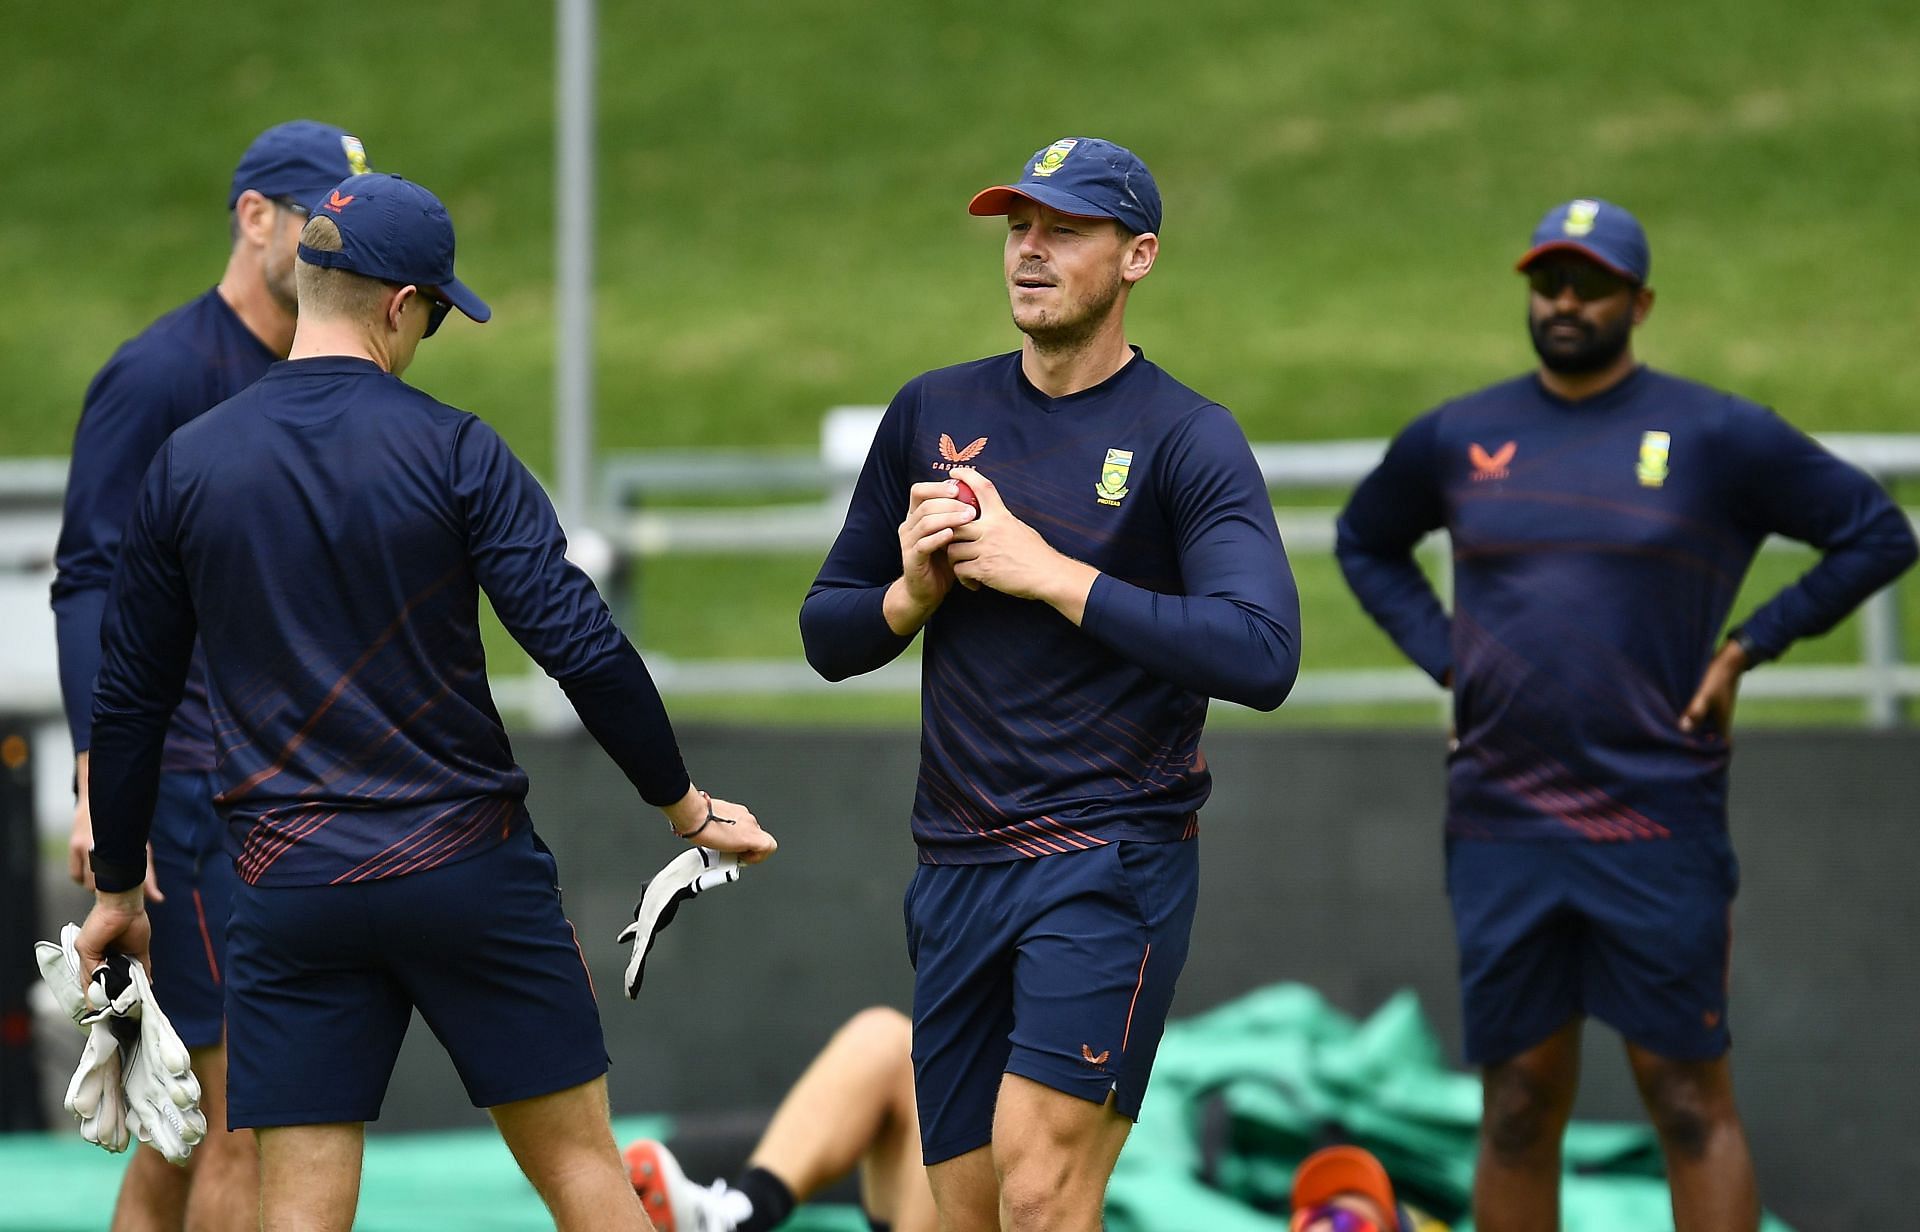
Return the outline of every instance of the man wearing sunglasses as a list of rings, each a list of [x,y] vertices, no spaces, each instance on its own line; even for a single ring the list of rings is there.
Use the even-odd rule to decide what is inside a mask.
[[[1296,1170],[1291,1189],[1292,1212],[1288,1232],[1418,1232],[1413,1215],[1397,1201],[1389,1176],[1377,1158],[1361,1147],[1340,1144],[1313,1152]]]
[[[88,783],[92,696],[100,658],[100,625],[124,527],[148,465],[168,434],[254,382],[288,351],[295,330],[295,249],[303,222],[341,179],[368,167],[360,140],[333,125],[298,119],[266,129],[246,150],[232,176],[228,200],[231,245],[219,284],[159,319],[117,351],[89,385],[74,441],[52,591],[61,681],[76,758],[77,803],[69,850],[69,874],[77,884],[92,885],[87,858],[92,846]],[[210,1130],[185,1170],[170,1167],[156,1150],[140,1148],[124,1176],[113,1227],[251,1228],[257,1211],[257,1169],[251,1135],[225,1133],[226,1066],[221,1003],[226,959],[225,919],[235,877],[220,851],[222,827],[213,805],[214,745],[203,660],[197,655],[167,732],[146,891],[152,919],[155,987],[192,1057]]]
[[[1549,211],[1521,259],[1538,371],[1450,401],[1407,426],[1339,518],[1337,557],[1360,602],[1416,664],[1453,692],[1457,741],[1448,761],[1447,876],[1459,947],[1467,1060],[1483,1067],[1485,1101],[1475,1187],[1475,1226],[1483,1232],[1528,1232],[1557,1226],[1560,1143],[1576,1092],[1582,1020],[1591,1014],[1618,1030],[1665,1154],[1678,1232],[1756,1227],[1757,1185],[1730,1078],[1727,979],[1737,869],[1727,832],[1728,736],[1740,674],[1831,626],[1913,563],[1917,548],[1906,518],[1881,488],[1765,407],[1638,364],[1631,337],[1653,308],[1648,241],[1638,222],[1617,204],[1582,198]],[[1823,556],[1805,575],[1720,635],[1760,541],[1777,533],[1814,545]],[[1454,606],[1447,614],[1411,553],[1420,538],[1443,526],[1453,538]]]
[[[775,847],[750,813],[693,788],[653,681],[586,576],[566,560],[566,538],[539,484],[487,424],[402,382],[421,341],[450,305],[478,322],[491,311],[454,273],[454,227],[435,195],[395,175],[361,174],[330,189],[300,234],[297,277],[300,319],[287,362],[166,441],[144,479],[115,578],[94,705],[95,904],[76,946],[84,966],[113,943],[142,958],[141,854],[157,776],[159,718],[173,708],[196,632],[204,636],[229,850],[239,877],[229,921],[230,1121],[258,1133],[264,1229],[348,1229],[357,1202],[364,1122],[378,1116],[393,1064],[415,1007],[449,1053],[475,1106],[487,1108],[561,1229],[647,1229],[606,1118],[605,1049],[590,978],[561,905],[555,861],[531,829],[525,773],[516,765],[488,687],[477,613],[481,588],[509,631],[567,692],[585,725],[679,837],[756,862]]]

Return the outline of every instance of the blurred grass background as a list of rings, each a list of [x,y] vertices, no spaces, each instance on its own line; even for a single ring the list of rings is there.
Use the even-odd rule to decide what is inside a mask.
[[[1539,213],[1569,195],[1600,195],[1630,204],[1650,228],[1660,305],[1638,343],[1649,362],[1765,400],[1810,431],[1919,431],[1920,358],[1909,286],[1920,181],[1920,12],[1908,1],[1651,3],[1188,0],[1182,5],[1067,0],[1033,11],[972,6],[713,0],[697,5],[601,5],[598,446],[812,446],[826,406],[881,402],[917,371],[1015,346],[999,285],[997,225],[964,214],[970,192],[1016,173],[1026,153],[1065,133],[1096,133],[1130,144],[1152,165],[1166,198],[1163,259],[1130,311],[1131,336],[1184,381],[1232,406],[1256,441],[1384,436],[1433,402],[1529,366],[1519,281],[1507,271]],[[459,228],[462,275],[496,306],[493,324],[449,328],[424,350],[409,379],[495,423],[537,471],[551,473],[553,38],[551,6],[501,0],[432,6],[264,1],[248,6],[18,6],[0,50],[0,164],[7,168],[0,247],[7,396],[0,404],[0,454],[64,454],[87,379],[120,340],[217,278],[225,253],[224,193],[237,154],[262,126],[301,114],[340,123],[364,137],[374,165],[419,179],[446,197]],[[796,608],[817,561],[771,557],[652,561],[633,600],[643,644],[681,657],[797,655]],[[1329,560],[1299,555],[1309,667],[1395,665],[1398,657],[1350,600]],[[914,699],[682,700],[678,714],[825,721],[910,719]],[[1437,706],[1299,712],[1291,721],[1435,721]],[[1748,718],[1852,721],[1857,704],[1749,704]],[[1736,612],[1790,576],[1805,558],[1769,557]],[[1846,627],[1792,660],[1849,660],[1857,643]],[[1920,646],[1920,582],[1906,582],[1909,645]]]

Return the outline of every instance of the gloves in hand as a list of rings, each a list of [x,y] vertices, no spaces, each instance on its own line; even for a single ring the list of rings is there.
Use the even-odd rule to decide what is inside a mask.
[[[144,968],[129,962],[129,977],[136,994],[138,1032],[123,1051],[123,1080],[129,1125],[136,1136],[159,1151],[170,1163],[183,1164],[207,1132],[206,1117],[199,1107],[201,1088],[191,1068],[189,1053],[155,999]]]
[[[69,922],[62,930],[60,943],[35,942],[36,960],[43,980],[60,1006],[86,1038],[80,1060],[65,1094],[64,1107],[77,1118],[83,1139],[114,1153],[124,1151],[130,1142],[123,1083],[123,1060],[114,1018],[95,1018],[95,1011],[109,1002],[103,991],[101,1006],[89,1004],[89,983],[83,979],[75,945],[79,932],[78,926]]]
[[[82,1138],[112,1152],[123,1151],[133,1135],[158,1149],[172,1163],[183,1164],[206,1133],[205,1115],[199,1110],[200,1086],[192,1072],[189,1053],[158,1004],[143,966],[120,954],[112,954],[83,981],[75,944],[80,929],[71,923],[62,928],[61,943],[36,942],[36,959],[44,980],[62,1009],[88,1037],[64,1103],[79,1122]]]
[[[672,922],[681,902],[714,887],[738,880],[742,872],[738,856],[695,847],[678,855],[648,882],[635,909],[633,921],[617,936],[618,943],[633,942],[633,950],[625,972],[625,990],[630,999],[636,998],[644,976],[644,965],[656,936]]]

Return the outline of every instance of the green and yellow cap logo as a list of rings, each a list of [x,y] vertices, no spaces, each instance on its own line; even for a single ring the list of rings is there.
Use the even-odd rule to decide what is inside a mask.
[[[1585,237],[1593,231],[1600,207],[1600,202],[1587,199],[1581,199],[1570,202],[1562,229],[1565,235],[1572,237]]]
[[[1037,159],[1031,173],[1035,177],[1045,178],[1050,176],[1061,167],[1070,153],[1078,143],[1078,139],[1065,138],[1052,143]]]
[[[369,165],[363,144],[359,138],[348,134],[341,134],[341,142],[344,155],[353,175],[369,174]]]

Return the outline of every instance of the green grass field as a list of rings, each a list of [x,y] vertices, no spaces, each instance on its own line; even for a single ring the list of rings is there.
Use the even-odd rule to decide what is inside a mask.
[[[598,383],[600,447],[812,445],[826,406],[882,400],[917,371],[1015,345],[998,282],[996,225],[964,214],[972,190],[1016,173],[1025,154],[1062,133],[1102,133],[1134,146],[1153,166],[1167,201],[1162,260],[1130,312],[1132,336],[1183,380],[1231,405],[1258,440],[1384,436],[1430,403],[1527,366],[1520,284],[1507,270],[1539,212],[1568,195],[1603,195],[1632,205],[1652,232],[1660,306],[1639,340],[1648,361],[1768,401],[1811,430],[1920,431],[1909,263],[1920,176],[1920,12],[1903,0],[1813,8],[1787,0],[1591,5],[1548,0],[1087,3],[1006,12],[960,6],[714,0],[698,5],[602,6]],[[268,1],[243,8],[30,6],[12,14],[0,62],[0,160],[8,169],[0,248],[9,397],[0,403],[0,455],[65,453],[84,382],[119,340],[216,278],[225,253],[224,191],[238,151],[265,124],[303,114],[358,131],[377,167],[402,171],[443,193],[460,227],[462,275],[496,306],[492,325],[454,324],[426,348],[410,379],[490,419],[543,474],[551,461],[553,68],[550,7],[502,0],[432,6]],[[812,559],[669,561],[650,569],[639,602],[644,642],[677,655],[797,653],[794,614]],[[1300,557],[1309,666],[1387,666],[1396,660],[1322,559]],[[689,713],[859,720],[912,714],[908,700],[702,702]],[[1755,718],[1849,719],[1857,706],[1752,707]],[[1854,634],[1844,628],[1794,661],[1850,658]],[[1296,718],[1432,720],[1431,707]],[[1909,643],[1920,649],[1920,583],[1907,582]],[[1797,562],[1774,557],[1760,573],[1775,585]]]

